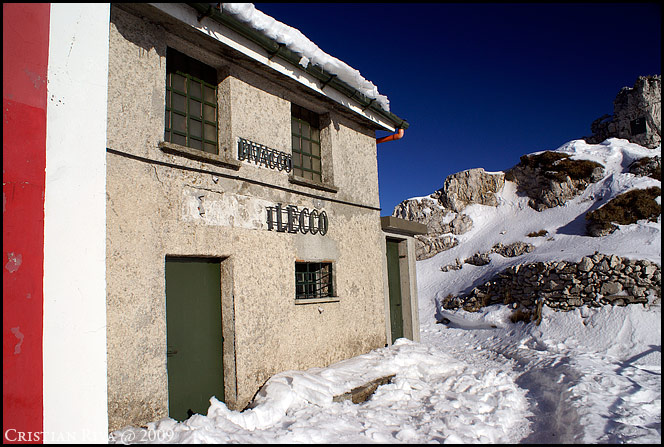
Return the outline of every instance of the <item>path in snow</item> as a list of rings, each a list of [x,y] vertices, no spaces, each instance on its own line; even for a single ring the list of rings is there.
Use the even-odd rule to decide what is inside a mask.
[[[515,383],[524,389],[528,390],[527,397],[531,405],[531,411],[535,414],[530,418],[533,423],[531,427],[532,433],[520,443],[530,444],[568,444],[579,443],[583,429],[578,421],[579,417],[575,408],[572,404],[572,396],[569,385],[578,383],[581,376],[570,364],[570,358],[554,359],[533,362],[532,356],[519,355],[517,350],[515,357],[519,366],[518,370],[523,372],[517,379]]]
[[[472,365],[484,365],[488,368],[499,368],[512,376],[516,385],[526,391],[530,414],[526,416],[530,432],[518,442],[527,444],[660,442],[661,437],[661,390],[660,344],[641,345],[630,355],[625,355],[625,350],[612,347],[609,340],[618,341],[628,347],[634,338],[634,333],[655,324],[659,314],[655,312],[646,319],[636,316],[635,309],[619,308],[560,313],[545,309],[546,317],[541,327],[521,323],[511,324],[504,318],[511,312],[505,308],[496,312],[503,317],[492,319],[481,316],[438,309],[436,319],[446,323],[429,326],[422,333],[423,343],[438,346],[445,346],[445,352],[455,358]],[[608,318],[615,320],[611,330],[592,326]],[[562,324],[565,318],[577,321],[576,325]],[[554,332],[559,325],[559,333]]]

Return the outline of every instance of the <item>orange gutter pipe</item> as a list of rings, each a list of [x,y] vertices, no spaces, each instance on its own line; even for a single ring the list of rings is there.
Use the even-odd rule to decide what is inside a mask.
[[[405,132],[403,128],[399,128],[397,133],[391,135],[376,139],[377,144],[391,141],[400,139],[404,136],[404,132]]]

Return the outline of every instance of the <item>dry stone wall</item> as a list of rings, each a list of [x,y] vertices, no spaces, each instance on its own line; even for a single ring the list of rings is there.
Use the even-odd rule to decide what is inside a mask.
[[[659,265],[646,260],[632,260],[614,255],[596,254],[582,258],[578,263],[563,261],[542,262],[516,265],[508,268],[489,281],[472,289],[469,294],[461,296],[451,296],[444,299],[442,305],[446,309],[462,308],[469,311],[475,311],[485,306],[496,304],[506,304],[533,309],[543,304],[558,310],[570,310],[585,305],[596,307],[607,304],[624,305],[639,303],[644,304],[648,302],[648,296],[651,292],[661,299],[661,269]]]

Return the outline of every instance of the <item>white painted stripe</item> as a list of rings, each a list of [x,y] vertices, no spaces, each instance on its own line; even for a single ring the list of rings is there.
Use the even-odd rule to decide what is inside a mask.
[[[381,126],[386,130],[393,132],[397,130],[392,123],[369,109],[363,110],[361,104],[329,86],[321,89],[318,80],[299,67],[294,66],[278,57],[270,59],[265,51],[260,46],[241,36],[237,33],[207,17],[199,23],[196,12],[193,8],[183,4],[169,3],[152,3],[152,5],[171,16],[222,43],[239,51],[257,61],[297,81],[303,85],[331,99],[345,107]]]
[[[106,303],[105,259],[106,255],[106,150],[108,62],[110,4],[70,4],[52,3],[49,48],[44,243],[44,315],[43,346],[44,422],[45,442],[69,442],[76,443],[107,442],[108,425],[107,408]]]

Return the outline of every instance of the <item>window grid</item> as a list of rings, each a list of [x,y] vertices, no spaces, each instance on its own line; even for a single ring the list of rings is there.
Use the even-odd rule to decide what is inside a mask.
[[[218,112],[216,100],[217,96],[217,87],[213,85],[179,70],[167,74],[166,96],[165,141],[167,141],[212,153],[218,153]]]
[[[318,115],[295,104],[292,104],[292,143],[293,171],[295,175],[308,179],[318,181],[322,181],[319,121]]]
[[[296,282],[296,299],[308,299],[327,298],[333,296],[332,275],[332,263],[318,263],[296,262],[295,276]]]

